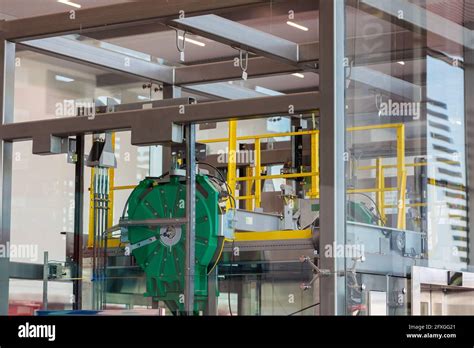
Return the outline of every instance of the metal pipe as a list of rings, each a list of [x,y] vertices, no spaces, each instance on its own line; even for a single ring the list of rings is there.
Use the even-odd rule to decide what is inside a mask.
[[[237,152],[236,154],[237,148],[237,121],[233,120],[228,122],[228,132],[229,136],[228,147],[228,158],[227,181],[230,188],[229,195],[235,196],[236,188],[236,177],[237,173],[236,158]],[[227,205],[228,209],[231,204],[231,199],[229,199]]]
[[[196,215],[196,155],[195,151],[196,135],[196,127],[193,123],[185,127],[186,133],[186,148],[187,152],[186,161],[186,172],[187,180],[186,184],[187,188],[186,213],[187,222],[186,229],[186,237],[185,284],[185,311],[187,315],[194,315],[194,290],[195,286],[194,282],[195,276],[195,237]]]
[[[261,143],[260,139],[256,139],[255,142],[255,207],[260,209],[261,205],[261,177],[262,179],[261,172],[262,171],[261,164]]]
[[[48,283],[49,269],[48,265],[49,263],[48,250],[44,252],[43,273],[43,310],[48,310]]]
[[[74,246],[73,259],[75,263],[75,271],[73,277],[75,279],[73,282],[73,290],[74,300],[73,309],[78,310],[82,309],[82,262],[83,240],[83,213],[84,183],[84,135],[76,135],[76,143],[77,161],[75,165],[75,191],[74,226]]]
[[[133,226],[162,226],[171,225],[186,224],[188,220],[189,219],[183,218],[165,218],[161,219],[157,219],[137,220],[130,221],[126,220],[121,220],[119,224],[119,225],[124,227]]]

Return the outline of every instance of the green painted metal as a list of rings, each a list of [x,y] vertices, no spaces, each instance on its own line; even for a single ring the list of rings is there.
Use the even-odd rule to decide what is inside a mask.
[[[347,220],[357,222],[369,224],[377,224],[378,220],[374,214],[365,204],[357,202],[352,201],[348,200],[347,203]]]
[[[140,267],[145,271],[147,290],[144,296],[149,296],[158,301],[164,301],[171,311],[178,313],[184,311],[185,263],[185,251],[186,225],[182,225],[169,228],[161,226],[154,227],[148,226],[128,227],[128,238],[131,245],[154,237],[158,238],[153,242],[135,249],[132,253]],[[205,310],[208,293],[208,268],[215,256],[218,244],[219,219],[218,219],[219,209],[218,205],[219,193],[206,176],[196,175],[196,220],[195,308],[196,312]],[[178,177],[171,177],[169,182],[163,183],[151,178],[144,179],[135,189],[129,198],[128,217],[129,221],[138,220],[168,218],[181,218],[186,216],[186,183]]]

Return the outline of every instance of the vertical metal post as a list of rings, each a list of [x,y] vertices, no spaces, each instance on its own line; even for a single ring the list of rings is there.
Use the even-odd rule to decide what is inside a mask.
[[[402,229],[406,228],[405,200],[406,192],[406,180],[405,157],[405,126],[402,124],[397,127],[397,180],[398,194],[399,194],[397,203],[398,207],[398,213],[397,228]]]
[[[384,171],[382,163],[382,158],[376,158],[376,188],[377,186],[376,201],[377,207],[380,214],[381,221],[379,221],[379,225],[383,225],[385,222],[385,192],[384,194],[385,184]]]
[[[255,139],[255,196],[255,208],[260,208],[261,206],[261,174],[262,170],[261,165],[261,142],[260,138],[256,138],[258,139]]]
[[[320,152],[320,228],[321,232],[320,251],[326,247],[345,243],[345,170],[344,166],[345,150],[345,82],[344,70],[345,16],[345,0],[320,0],[319,17],[320,61],[319,61],[321,105],[320,110],[320,148],[325,150]],[[321,277],[320,288],[321,315],[330,315],[345,314],[345,259],[329,256],[321,252],[320,259],[320,268],[330,271],[330,275]]]
[[[49,265],[49,260],[48,251],[44,251],[43,275],[43,310],[48,310],[48,286],[49,270],[48,263]]]
[[[74,244],[73,261],[75,262],[73,286],[73,292],[74,300],[73,309],[78,310],[82,309],[82,262],[83,240],[83,217],[84,181],[84,135],[76,135],[76,143],[77,161],[75,165],[75,187],[74,232]]]
[[[14,112],[14,85],[15,63],[15,44],[7,41],[2,38],[0,34],[0,115],[2,123],[4,124],[13,122]],[[0,243],[5,246],[10,242],[11,216],[12,165],[12,143],[0,141]],[[10,258],[0,258],[0,315],[7,315],[9,303],[9,279],[10,273],[9,266]]]
[[[217,267],[215,267],[213,271],[208,275],[208,300],[207,304],[206,315],[211,316],[215,316],[218,314],[217,311],[217,306],[218,302],[217,293],[218,282],[217,275]]]
[[[464,47],[464,86],[465,124],[466,154],[465,156],[467,176],[467,199],[468,209],[467,213],[468,223],[468,259],[469,261],[468,266],[474,265],[474,239],[473,235],[474,231],[474,140],[474,100],[472,97],[474,90],[474,50]],[[474,28],[474,22],[470,22],[464,24],[468,29],[473,30]]]
[[[186,236],[185,285],[185,310],[187,315],[193,315],[194,311],[195,266],[195,237],[196,215],[196,154],[195,150],[196,136],[196,127],[194,124],[186,125],[185,131],[186,139],[186,175],[187,179],[186,184],[187,188],[186,211],[187,220],[186,231]]]
[[[318,173],[311,176],[311,185],[310,198],[317,198],[319,195],[318,191],[319,191],[319,155],[318,150],[319,136],[318,132],[316,132],[311,134],[311,147],[310,151],[311,155],[311,173]]]
[[[237,121],[229,121],[228,124],[229,129],[228,130],[229,135],[228,146],[228,162],[227,179],[230,189],[230,194],[235,197],[236,186],[237,164],[236,162],[237,158]],[[231,202],[229,199],[228,203],[228,207],[230,207]]]

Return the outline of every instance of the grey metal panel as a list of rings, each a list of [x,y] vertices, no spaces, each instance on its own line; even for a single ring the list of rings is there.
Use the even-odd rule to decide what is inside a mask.
[[[144,24],[149,23],[156,23],[178,17],[181,10],[185,12],[187,16],[221,9],[265,3],[269,1],[263,0],[208,0],[204,1],[188,0],[177,0],[171,2],[167,0],[141,1],[139,6],[134,2],[77,10],[75,12],[75,18],[71,19],[69,11],[67,12],[9,21],[3,24],[6,40],[23,40],[38,37],[56,36],[67,33],[86,33],[93,30],[107,30],[125,26],[136,23]]]
[[[0,37],[0,116],[3,124],[12,122],[14,113],[14,85],[15,63],[15,44],[9,42],[4,40]],[[10,241],[11,217],[12,163],[12,144],[5,141],[0,141],[0,239],[0,243],[5,246]],[[9,258],[0,258],[0,315],[7,315],[8,311],[9,295]]]
[[[245,51],[253,52],[271,58],[275,58],[294,63],[300,62],[298,44],[244,25],[215,15],[198,16],[172,20],[171,25],[188,32],[194,33],[211,39],[234,47],[237,47]]]
[[[344,28],[345,2],[337,0],[320,1],[319,23],[320,43],[320,91],[321,95],[320,146],[322,150],[320,154],[320,236],[320,249],[324,251],[325,245],[334,245],[334,243],[344,243],[345,233],[345,180],[344,175],[345,129],[345,102],[344,97],[345,81],[343,61],[345,56],[344,52],[345,32]],[[344,314],[346,310],[345,297],[345,275],[344,258],[326,257],[325,253],[321,253],[320,268],[330,271],[330,275],[320,277],[320,295],[321,303],[320,310],[322,315],[329,315]]]
[[[236,210],[235,217],[235,229],[238,231],[259,231],[263,232],[268,231],[274,231],[281,230],[281,216],[279,215],[241,210]]]
[[[396,18],[397,22],[405,22],[413,26],[427,31],[433,33],[453,42],[470,48],[474,48],[474,36],[472,30],[434,13],[420,6],[413,4],[406,0],[393,0],[389,1],[371,0],[363,0],[356,6],[370,13],[375,10],[386,14],[392,18]],[[400,14],[404,15],[400,19]],[[379,18],[381,13],[378,13]]]
[[[98,67],[138,76],[144,79],[172,83],[173,77],[173,68],[154,63],[108,50],[83,43],[73,39],[61,37],[48,38],[26,41],[21,44],[28,48],[39,52]]]
[[[22,263],[20,262],[10,262],[10,278],[20,279],[39,280],[43,280],[43,264]],[[3,292],[2,295],[3,297]]]
[[[61,137],[72,135],[107,131],[132,130],[132,145],[169,144],[172,140],[173,125],[178,124],[197,123],[213,121],[223,121],[231,119],[259,118],[279,114],[288,114],[289,107],[293,104],[295,113],[316,110],[319,106],[319,93],[314,92],[289,95],[257,98],[243,100],[219,101],[207,103],[165,107],[103,114],[93,118],[85,117],[74,117],[8,124],[0,127],[0,139],[11,141],[28,140],[49,135]]]

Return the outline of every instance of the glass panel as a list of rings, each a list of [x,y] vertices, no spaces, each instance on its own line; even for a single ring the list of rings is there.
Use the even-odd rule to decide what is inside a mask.
[[[365,0],[358,2],[346,2],[346,121],[347,165],[346,169],[347,189],[347,244],[345,249],[348,271],[347,313],[353,315],[365,315],[370,312],[370,305],[364,299],[369,291],[382,291],[387,293],[386,307],[389,315],[410,314],[407,281],[410,277],[412,266],[418,265],[451,270],[472,270],[472,261],[469,255],[469,244],[467,183],[468,179],[466,149],[470,141],[465,135],[469,125],[465,110],[470,110],[469,90],[473,76],[467,67],[472,63],[470,42],[466,41],[470,13],[463,8],[464,1],[402,1]],[[441,306],[429,306],[423,301],[422,313],[441,314]]]

